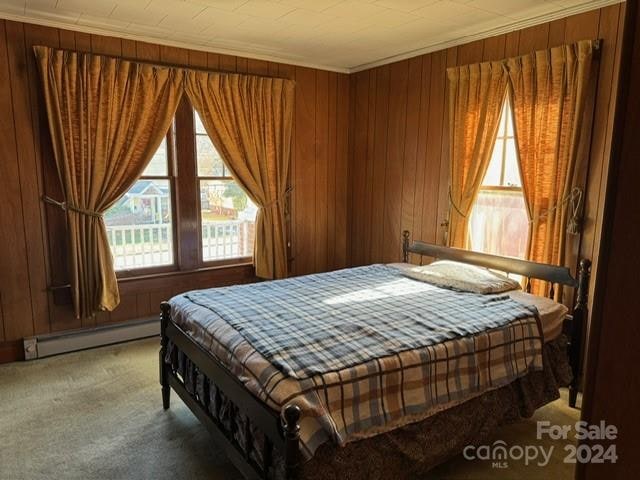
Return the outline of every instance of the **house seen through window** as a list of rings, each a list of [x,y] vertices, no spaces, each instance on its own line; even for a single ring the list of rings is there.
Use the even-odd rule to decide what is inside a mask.
[[[141,176],[123,197],[104,214],[108,240],[112,251],[115,270],[126,270],[168,265],[172,265],[174,261],[171,190],[167,143],[165,138],[152,158]]]
[[[159,268],[180,268],[180,258],[174,240],[179,239],[190,249],[186,254],[196,268],[220,261],[228,263],[235,259],[244,261],[253,255],[257,208],[235,181],[205,130],[197,114],[190,109],[194,121],[185,121],[184,116],[177,117],[167,137],[173,143],[164,140],[140,177],[121,199],[105,213],[104,219],[116,271],[127,271]],[[198,186],[196,190],[171,191],[181,175],[183,185],[192,181]],[[173,203],[179,208],[172,212]],[[193,249],[191,245],[200,246]]]
[[[471,250],[504,256],[524,258],[526,254],[529,228],[528,215],[522,188],[522,182],[514,135],[513,116],[508,96],[504,103],[492,156],[469,220],[469,246]]]
[[[200,197],[201,235],[202,257],[203,261],[211,261],[235,258],[252,257],[253,251],[257,208],[233,178],[206,132],[198,114],[194,111],[198,178]]]

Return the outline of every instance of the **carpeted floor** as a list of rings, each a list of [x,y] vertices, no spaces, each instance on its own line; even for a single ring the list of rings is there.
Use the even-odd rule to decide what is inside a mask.
[[[186,479],[232,480],[242,478],[212,442],[207,432],[173,393],[171,411],[164,412],[161,407],[157,362],[158,340],[150,339],[28,362],[0,366],[0,480],[129,479],[171,480]],[[572,466],[562,462],[564,444],[556,442],[555,454],[547,467],[524,466],[519,462],[510,462],[510,469],[492,468],[490,462],[476,463],[459,457],[433,470],[430,479],[468,480],[525,478],[536,479],[571,479],[573,474]],[[550,445],[550,441],[535,441],[536,420],[544,419],[556,424],[573,424],[578,418],[578,410],[569,409],[564,398],[539,410],[532,419],[505,427],[495,436],[511,445]]]

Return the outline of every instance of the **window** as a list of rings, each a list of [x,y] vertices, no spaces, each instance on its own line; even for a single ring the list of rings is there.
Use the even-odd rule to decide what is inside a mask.
[[[108,240],[114,260],[115,269],[120,277],[177,270],[186,271],[216,265],[247,264],[253,253],[257,208],[235,181],[205,130],[201,120],[186,98],[177,109],[172,127],[140,177],[121,199],[104,214]]]
[[[202,261],[211,261],[251,257],[253,252],[257,208],[231,176],[220,155],[217,151],[206,132],[198,114],[194,111],[197,164],[197,173],[199,185]]]
[[[529,228],[528,215],[522,188],[522,183],[514,135],[513,117],[508,97],[504,103],[496,139],[490,162],[469,220],[469,243],[471,250],[511,257],[525,258]]]
[[[165,138],[140,177],[123,197],[104,214],[108,240],[112,251],[116,271],[139,269],[174,264],[172,202],[170,172],[170,164],[168,157],[167,140]]]

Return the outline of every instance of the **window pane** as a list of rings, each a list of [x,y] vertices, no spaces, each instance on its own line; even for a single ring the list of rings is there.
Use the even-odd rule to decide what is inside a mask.
[[[522,185],[516,148],[514,139],[508,139],[506,142],[506,156],[505,161],[504,184],[506,186],[520,186]]]
[[[503,140],[498,139],[495,144],[490,162],[486,173],[482,183],[483,186],[497,186],[501,185],[502,156],[503,152]]]
[[[502,137],[509,135],[511,118],[510,120],[510,110],[508,98],[507,96],[503,104],[499,126],[499,130],[497,136]]]
[[[514,137],[513,120],[513,116],[512,111],[508,95],[505,100],[502,115],[505,120],[506,136],[510,137]]]
[[[196,135],[197,134],[202,134],[206,135],[207,133],[202,122],[200,117],[198,113],[194,110],[195,128]]]
[[[165,137],[159,147],[142,174],[142,176],[168,176],[168,164],[167,157],[168,159],[166,137]]]
[[[137,181],[127,193],[113,206],[104,215],[108,239],[113,256],[116,270],[125,270],[173,264],[173,239],[170,184],[168,180],[156,180],[142,179]]]
[[[202,223],[202,238],[203,260],[208,261],[252,256],[255,233],[255,220],[257,208],[234,180],[200,180],[201,219]]]
[[[493,191],[481,190],[478,196],[469,221],[470,245],[472,250],[504,256],[525,258],[529,227],[528,217],[522,191]]]
[[[198,166],[198,176],[214,176],[218,177],[223,176],[228,176],[222,158],[217,151],[210,139],[207,135],[196,135],[197,162]]]

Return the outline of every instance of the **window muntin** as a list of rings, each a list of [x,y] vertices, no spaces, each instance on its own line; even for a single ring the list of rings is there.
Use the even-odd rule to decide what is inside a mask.
[[[528,215],[522,188],[522,183],[514,135],[513,116],[508,96],[504,103],[495,143],[490,162],[479,192],[474,204],[469,221],[469,245],[472,250],[504,256],[525,258],[529,229]]]
[[[142,269],[171,265],[174,263],[172,198],[167,142],[165,138],[140,177],[123,197],[118,200],[104,215],[108,241],[112,251],[115,271]]]
[[[255,205],[232,177],[222,158],[211,141],[204,128],[198,114],[194,112],[198,182],[199,186],[202,260],[207,262],[240,258],[252,257],[255,235],[255,220],[257,209]]]

